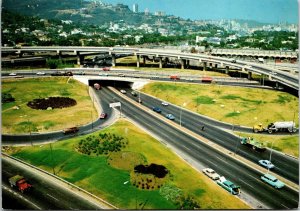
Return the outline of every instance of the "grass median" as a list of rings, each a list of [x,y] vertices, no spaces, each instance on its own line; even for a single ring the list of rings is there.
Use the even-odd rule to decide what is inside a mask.
[[[44,77],[46,78],[24,79],[17,80],[15,79],[2,80],[2,94],[7,93],[11,94],[15,101],[2,104],[2,133],[9,134],[19,134],[33,132],[45,132],[59,130],[69,127],[83,125],[88,123],[97,118],[97,112],[88,93],[88,87],[81,83],[68,77]],[[54,97],[69,97],[76,100],[77,104],[71,107],[48,110],[43,110],[33,109],[27,106],[27,103],[35,99]]]
[[[44,145],[31,147],[15,147],[8,150],[10,154],[51,172],[55,171],[57,175],[103,198],[118,207],[124,209],[179,209],[183,206],[179,199],[190,202],[192,200],[202,209],[250,209],[245,203],[230,194],[208,178],[194,169],[165,146],[126,120],[120,120],[110,127],[92,134],[54,143],[52,145],[52,157],[49,145]],[[92,136],[99,137],[99,133],[110,133],[117,137],[123,137],[127,142],[120,152],[111,152],[101,155],[92,154],[88,155],[79,152],[77,148],[80,141]],[[161,180],[160,187],[153,189],[142,189],[133,185],[134,180],[132,176],[140,177],[140,174],[135,174],[132,168],[133,163],[138,163],[140,162],[147,164],[153,163],[162,165],[168,169],[168,176]],[[115,160],[118,156],[122,159]],[[160,179],[154,178],[157,182]],[[146,177],[148,182],[149,176]]]

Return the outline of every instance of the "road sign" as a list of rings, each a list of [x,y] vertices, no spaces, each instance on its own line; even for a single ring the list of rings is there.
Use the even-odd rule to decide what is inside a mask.
[[[121,103],[119,102],[114,102],[116,103],[111,103],[110,102],[109,107],[113,108],[116,107],[121,106]]]

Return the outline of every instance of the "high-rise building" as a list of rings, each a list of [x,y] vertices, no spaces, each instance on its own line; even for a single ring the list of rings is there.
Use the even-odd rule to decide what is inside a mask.
[[[133,4],[133,11],[134,13],[138,13],[138,4]]]
[[[149,9],[147,7],[145,10],[145,15],[149,15]]]

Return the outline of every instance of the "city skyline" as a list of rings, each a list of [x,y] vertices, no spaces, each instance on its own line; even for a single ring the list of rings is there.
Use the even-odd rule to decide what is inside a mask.
[[[156,11],[163,11],[165,14],[178,16],[186,19],[197,20],[210,20],[233,19],[237,19],[252,20],[264,23],[273,23],[285,22],[294,24],[298,24],[299,19],[298,12],[298,0],[241,0],[212,0],[208,1],[204,0],[177,0],[175,5],[173,0],[161,0],[157,1],[143,0],[103,0],[103,2],[113,4],[121,3],[128,5],[131,10],[133,4],[138,4],[139,8],[139,12],[143,12],[147,8],[152,14]]]

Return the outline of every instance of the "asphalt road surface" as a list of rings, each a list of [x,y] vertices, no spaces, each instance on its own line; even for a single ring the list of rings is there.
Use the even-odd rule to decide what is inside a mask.
[[[2,158],[2,190],[4,194],[3,201],[3,208],[8,209],[30,209],[53,210],[69,210],[73,209],[86,210],[91,210],[100,209],[100,207],[93,204],[81,197],[80,197],[72,192],[60,187],[53,182],[46,179],[38,175],[34,174],[29,170],[19,166],[8,160]],[[16,189],[10,187],[8,180],[11,177],[18,174],[24,176],[33,187],[32,189],[27,192],[21,193]]]

